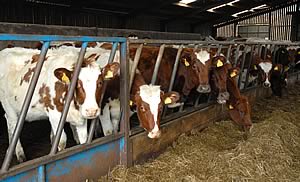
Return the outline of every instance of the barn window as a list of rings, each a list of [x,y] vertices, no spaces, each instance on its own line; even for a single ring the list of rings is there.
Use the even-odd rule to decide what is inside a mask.
[[[238,35],[240,35],[242,37],[258,37],[268,39],[269,35],[269,25],[259,25],[255,24],[257,25],[238,25]]]

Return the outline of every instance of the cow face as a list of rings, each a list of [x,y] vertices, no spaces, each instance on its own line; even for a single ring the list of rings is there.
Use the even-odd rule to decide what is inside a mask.
[[[103,86],[103,80],[113,78],[117,73],[119,69],[119,63],[114,63],[106,65],[102,71],[96,63],[97,56],[93,55],[88,58],[84,60],[76,85],[74,93],[74,101],[75,105],[79,110],[82,117],[88,119],[92,119],[96,117],[100,114],[100,109],[99,104]],[[58,80],[67,85],[69,84],[73,74],[73,72],[65,68],[59,68],[54,71],[54,74]],[[58,109],[58,104],[56,100],[55,104]],[[59,103],[62,104],[64,103]]]
[[[137,114],[142,128],[143,127],[148,133],[148,137],[151,138],[157,138],[161,136],[160,126],[161,114],[163,110],[163,106],[166,104],[174,104],[178,99],[179,101],[179,94],[176,92],[170,92],[165,94],[160,90],[160,86],[147,85],[144,85],[140,86],[139,90],[134,96],[133,101],[136,106]]]
[[[178,75],[183,75],[185,81],[183,86],[183,90],[182,90],[184,95],[188,95],[193,88],[197,88],[197,91],[201,93],[207,93],[211,91],[211,89],[209,83],[209,71],[211,62],[210,61],[210,56],[208,52],[207,51],[193,52],[192,50],[188,49],[184,49],[181,55],[180,60],[180,67],[179,65]]]
[[[248,98],[244,96],[242,96],[234,103],[228,102],[227,105],[229,109],[229,114],[233,121],[237,124],[243,127],[245,131],[249,131],[251,129],[252,125],[251,117],[250,116],[251,112],[251,108],[248,101]]]
[[[217,56],[212,59],[212,73],[211,78],[219,93],[217,98],[217,102],[220,104],[224,104],[227,102],[225,101],[229,99],[229,94],[227,91],[227,81],[228,69],[231,68],[231,64],[227,64],[226,62],[226,58],[223,56]]]
[[[263,84],[263,85],[265,88],[269,88],[271,86],[270,79],[270,72],[272,68],[272,63],[268,61],[263,61],[265,62],[261,62],[258,64],[260,69],[261,69],[260,74],[261,72],[260,77],[261,77],[260,80]]]

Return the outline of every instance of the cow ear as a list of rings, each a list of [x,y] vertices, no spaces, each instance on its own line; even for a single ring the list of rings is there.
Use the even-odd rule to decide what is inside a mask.
[[[97,54],[91,54],[87,59],[87,60],[93,62],[91,61],[96,61],[99,57],[101,55]]]
[[[67,70],[69,69],[63,68],[58,68],[54,71],[54,75],[55,75],[57,79],[66,84],[69,84],[70,82],[70,80],[72,76],[72,71]]]
[[[103,69],[102,74],[104,75],[104,79],[110,79],[117,75],[118,71],[120,67],[119,63],[115,62],[113,63],[108,64],[104,67],[104,71]]]
[[[177,102],[180,98],[180,96],[178,92],[176,92],[172,91],[172,92],[165,93],[162,98],[164,103],[164,104],[168,105],[169,104],[173,104]]]

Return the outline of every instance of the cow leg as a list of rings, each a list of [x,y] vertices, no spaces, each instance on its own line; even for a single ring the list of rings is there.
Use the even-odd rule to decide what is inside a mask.
[[[78,137],[79,143],[82,144],[86,143],[88,134],[87,131],[87,120],[86,120],[83,125],[81,125],[75,126],[77,135]]]
[[[5,114],[5,117],[7,121],[8,131],[9,143],[11,143],[12,138],[14,130],[15,130],[16,125],[18,118],[16,114],[12,113],[8,114]],[[15,151],[16,156],[18,161],[20,162],[24,162],[26,159],[24,151],[20,141],[20,139],[18,139]]]
[[[56,134],[60,118],[61,114],[57,111],[51,110],[49,112],[49,118],[53,134],[54,134],[55,137],[56,135]],[[59,152],[60,151],[64,149],[65,149],[66,145],[66,141],[67,141],[66,135],[63,129],[60,139],[58,147]],[[51,142],[53,139],[51,136],[52,139]]]
[[[110,115],[109,104],[106,104],[103,109],[103,114],[101,115],[100,113],[99,117],[102,127],[104,135],[107,136],[112,134],[113,132],[113,126],[111,122]]]
[[[110,108],[110,112],[111,120],[113,127],[113,129],[114,133],[118,133],[120,117],[121,115],[120,105],[120,101],[119,99],[115,99],[109,102]]]

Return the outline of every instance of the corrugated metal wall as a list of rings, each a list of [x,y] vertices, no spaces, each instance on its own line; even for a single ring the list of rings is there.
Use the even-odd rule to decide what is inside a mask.
[[[202,26],[192,27],[191,23],[183,20],[173,21],[164,25],[162,24],[163,20],[161,17],[140,15],[136,16],[128,17],[126,13],[118,10],[102,10],[90,8],[80,8],[80,12],[76,7],[71,7],[70,5],[60,4],[54,4],[32,3],[28,0],[27,2],[21,1],[17,3],[15,0],[11,0],[0,4],[0,22],[15,23],[22,23],[46,25],[61,25],[65,26],[88,27],[110,28],[123,29],[131,29],[153,31],[179,32],[182,33],[201,33],[202,36],[207,36],[212,34],[212,25],[210,22],[209,26]]]
[[[296,12],[297,4],[295,4],[287,7],[283,8],[257,16],[234,23],[221,27],[217,28],[217,36],[222,37],[232,37],[237,36],[237,29],[236,27],[241,25],[245,26],[246,25],[258,25],[256,24],[265,25],[269,25],[270,30],[269,37],[270,40],[291,40],[292,18],[291,12]]]

